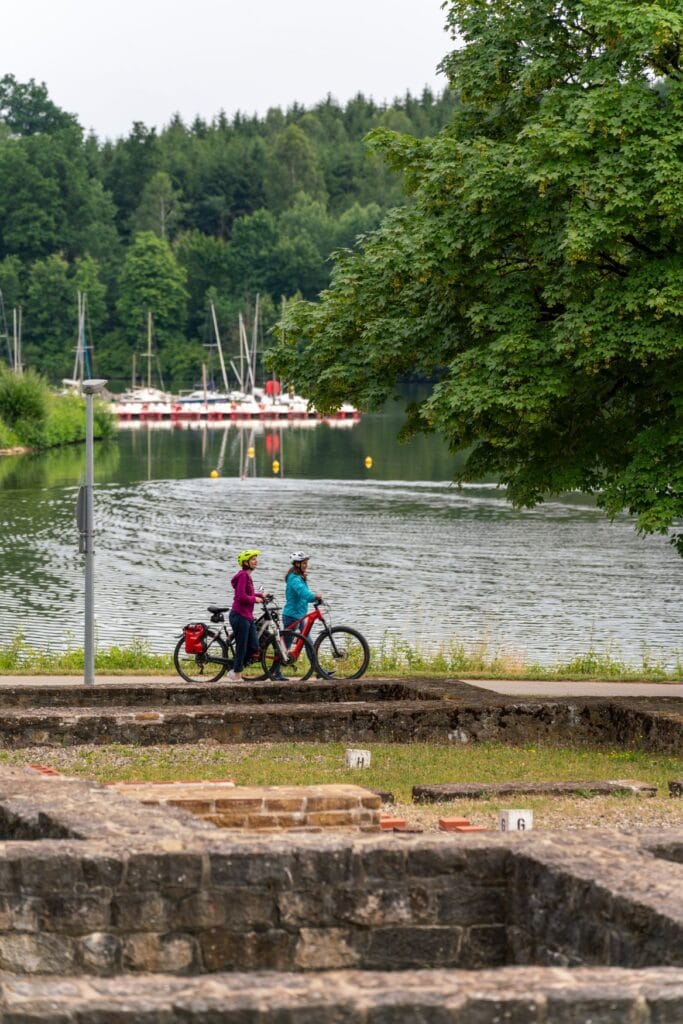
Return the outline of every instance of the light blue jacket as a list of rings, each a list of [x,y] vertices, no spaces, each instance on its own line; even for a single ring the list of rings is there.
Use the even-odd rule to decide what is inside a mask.
[[[296,619],[302,618],[308,612],[308,604],[315,600],[316,595],[308,587],[304,579],[296,573],[292,572],[287,576],[286,583],[285,605],[283,609],[283,615]]]

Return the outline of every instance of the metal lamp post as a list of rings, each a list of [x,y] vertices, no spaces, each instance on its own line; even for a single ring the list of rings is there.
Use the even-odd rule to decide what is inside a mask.
[[[94,509],[93,498],[94,476],[93,395],[101,393],[107,381],[102,379],[83,380],[82,389],[86,397],[86,468],[85,485],[81,487],[78,498],[77,519],[80,535],[79,551],[85,554],[85,579],[84,682],[90,685],[94,684]]]

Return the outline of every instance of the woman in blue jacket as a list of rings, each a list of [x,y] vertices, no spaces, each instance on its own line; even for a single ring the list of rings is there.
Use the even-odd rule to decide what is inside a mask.
[[[286,587],[285,604],[283,610],[283,628],[288,629],[294,627],[297,622],[306,615],[309,603],[323,600],[322,594],[313,592],[307,585],[307,571],[309,555],[301,551],[297,551],[291,554],[292,565],[286,576]]]

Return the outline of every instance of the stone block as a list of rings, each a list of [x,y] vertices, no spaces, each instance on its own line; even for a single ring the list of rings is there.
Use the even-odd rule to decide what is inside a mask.
[[[339,913],[336,900],[337,891],[324,887],[313,890],[305,891],[286,892],[279,894],[277,901],[278,913],[280,924],[288,928],[298,928],[307,927],[317,931],[324,927],[328,928],[339,923]]]
[[[45,851],[41,853],[28,852],[22,856],[19,865],[21,884],[24,889],[37,893],[71,892],[84,881],[82,863],[79,857],[60,854],[56,851]]]
[[[125,937],[122,944],[122,962],[124,969],[139,972],[183,973],[191,969],[196,959],[196,944],[194,939],[188,935],[176,934],[161,935],[156,933],[142,932]]]
[[[406,853],[405,872],[410,878],[414,877],[418,878],[444,876],[452,877],[469,870],[470,851],[463,844],[453,844],[440,840],[436,841],[429,838],[424,841],[417,847],[410,848]]]
[[[211,887],[232,887],[236,885],[244,885],[267,886],[276,889],[291,888],[293,862],[297,852],[293,849],[275,851],[271,849],[262,848],[255,850],[246,846],[244,850],[209,855]]]
[[[406,819],[398,817],[392,817],[382,816],[379,820],[379,826],[381,830],[391,830],[395,828],[404,828],[406,825]]]
[[[594,1024],[643,1024],[643,1007],[640,999],[635,999],[631,994],[620,997],[614,993],[601,994],[597,992],[592,996],[585,993],[578,993],[570,990],[564,993],[549,993],[547,999],[547,1016],[555,1024],[585,1024],[589,1021]]]
[[[386,878],[394,880],[404,877],[406,873],[406,853],[405,848],[398,849],[383,841],[382,845],[374,846],[369,845],[360,849],[354,859],[354,875],[359,878]]]
[[[323,847],[319,848],[312,847],[295,850],[292,866],[291,884],[293,888],[303,887],[317,889],[322,885],[334,886],[348,882],[353,872],[354,857],[351,844],[347,841],[338,841],[327,840]]]
[[[367,935],[367,948],[363,965],[372,969],[387,970],[402,968],[453,966],[460,966],[460,950],[463,934],[461,928],[435,927],[397,927],[393,928],[373,928]]]
[[[119,885],[123,877],[124,863],[121,857],[102,855],[85,855],[81,862],[84,881],[88,887],[104,887],[111,888]]]
[[[545,1016],[544,1007],[535,1000],[528,998],[515,998],[514,994],[501,992],[500,995],[483,996],[477,993],[463,999],[463,1006],[453,1012],[450,1024],[542,1024],[555,1024]],[[583,1024],[590,1024],[587,1020]]]
[[[329,810],[307,813],[306,818],[306,822],[313,826],[320,826],[325,828],[334,827],[348,827],[356,824],[353,814],[346,810]]]
[[[59,894],[52,897],[48,896],[44,897],[41,915],[41,929],[47,932],[57,932],[69,935],[81,935],[93,932],[106,930],[110,922],[110,907],[109,900],[100,894],[80,897],[72,897]]]
[[[440,884],[432,890],[432,898],[435,909],[435,921],[440,924],[474,925],[479,924],[506,924],[508,919],[508,905],[506,888],[502,887],[477,885],[472,879],[459,877]]]
[[[277,900],[274,894],[268,891],[252,887],[217,890],[213,895],[221,900],[223,905],[225,925],[231,930],[242,931],[256,931],[262,929],[272,929],[277,922]]]
[[[204,930],[200,935],[200,948],[204,968],[209,971],[242,970],[290,970],[293,962],[297,939],[294,935],[278,930],[260,933],[230,932],[222,928]]]
[[[330,792],[329,794],[316,796],[317,795],[308,795],[306,801],[306,813],[322,811],[334,811],[348,809],[355,809],[362,805],[362,798],[360,794],[351,794],[335,792]],[[332,791],[336,787],[329,787]]]
[[[268,829],[285,829],[300,826],[309,822],[305,815],[300,813],[292,814],[271,814],[263,812],[259,814],[252,814],[248,815],[244,824],[244,828],[257,830]]]
[[[226,917],[225,901],[223,892],[202,891],[181,899],[169,908],[167,916],[170,928],[174,930],[195,930],[217,926],[224,924]],[[164,925],[157,926],[162,930]]]
[[[236,788],[235,793],[235,797],[229,796],[216,799],[214,802],[215,812],[221,812],[226,811],[235,813],[238,811],[245,813],[251,813],[260,811],[263,805],[263,796],[246,796],[240,794],[240,790]]]
[[[438,819],[439,830],[444,831],[456,831],[461,826],[471,824],[470,820],[462,817],[443,817]]]
[[[430,888],[412,883],[410,886],[399,886],[377,885],[368,890],[352,887],[336,890],[332,895],[339,922],[370,928],[400,925],[437,924]]]
[[[78,958],[82,970],[98,975],[108,975],[116,973],[121,970],[121,940],[108,933],[93,933],[82,937],[77,944]]]
[[[502,966],[509,962],[507,932],[505,924],[478,925],[468,928],[463,936],[458,966],[467,969],[478,969],[488,967]]]
[[[76,960],[74,940],[61,936],[42,933],[35,934],[11,933],[0,935],[0,970],[15,974],[68,974],[73,972]]]
[[[163,801],[166,805],[180,808],[190,813],[198,816],[202,816],[212,812],[213,808],[213,802],[193,799],[184,799],[184,798],[170,799],[170,798]]]
[[[677,780],[668,780],[668,786],[669,796],[679,798],[683,797],[683,779],[679,779]]]
[[[124,882],[125,886],[138,891],[148,889],[159,891],[182,889],[197,889],[201,886],[202,872],[202,863],[201,856],[197,854],[169,853],[165,854],[142,853],[131,853],[128,858]]]
[[[324,970],[346,968],[358,965],[360,958],[358,950],[353,947],[351,934],[348,929],[336,928],[300,928],[295,953],[295,962],[298,967],[307,970]]]
[[[678,992],[659,992],[655,995],[648,995],[647,1000],[650,1016],[650,1024],[679,1024],[683,1019],[683,979]]]
[[[169,927],[170,903],[158,892],[145,892],[138,894],[124,889],[115,895],[111,907],[111,917],[112,927],[119,933],[135,932],[139,930],[148,931],[165,932]]]
[[[245,812],[222,812],[220,813],[213,813],[206,815],[204,820],[220,828],[244,828],[245,823],[247,816]]]
[[[20,891],[14,895],[0,896],[0,931],[12,931],[31,932],[40,930],[44,907],[42,898],[23,896]]]
[[[265,796],[263,804],[265,812],[269,813],[278,812],[303,812],[305,808],[306,799],[303,794],[299,796]]]

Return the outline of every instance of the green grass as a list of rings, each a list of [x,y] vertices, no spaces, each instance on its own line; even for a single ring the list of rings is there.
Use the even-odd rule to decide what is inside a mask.
[[[527,661],[521,656],[501,653],[483,643],[469,647],[456,640],[428,650],[418,645],[410,645],[394,638],[373,649],[368,677],[427,678],[475,678],[541,680],[583,680],[683,682],[683,663],[680,652],[676,651],[667,665],[644,652],[639,666],[614,657],[608,651],[589,650],[568,660],[546,665]],[[72,643],[62,652],[41,651],[31,647],[19,633],[13,640],[0,645],[0,674],[75,674],[83,671],[84,659],[82,648]],[[154,653],[143,640],[133,640],[129,645],[98,649],[96,655],[96,671],[109,674],[175,675],[171,654]],[[169,648],[176,638],[169,637]]]
[[[592,648],[569,659],[547,664],[529,661],[524,654],[500,650],[485,640],[469,645],[456,638],[433,648],[425,649],[423,645],[409,644],[393,637],[384,639],[373,653],[371,668],[375,675],[419,676],[475,678],[545,680],[559,679],[568,680],[683,681],[683,658],[680,650],[675,649],[666,661],[653,656],[645,647],[639,665],[613,655],[609,648],[601,651]]]
[[[683,760],[674,756],[631,751],[577,749],[570,747],[512,747],[494,743],[452,746],[425,744],[371,744],[372,762],[370,769],[350,770],[344,767],[345,744],[264,743],[251,745],[133,747],[121,745],[41,750],[40,757],[63,772],[108,781],[235,778],[239,785],[258,784],[297,785],[348,782],[390,790],[399,802],[410,802],[412,785],[448,782],[583,781],[602,779],[634,778],[656,784],[666,793],[667,780],[683,776]],[[31,759],[26,751],[0,751],[0,764],[22,764]]]

